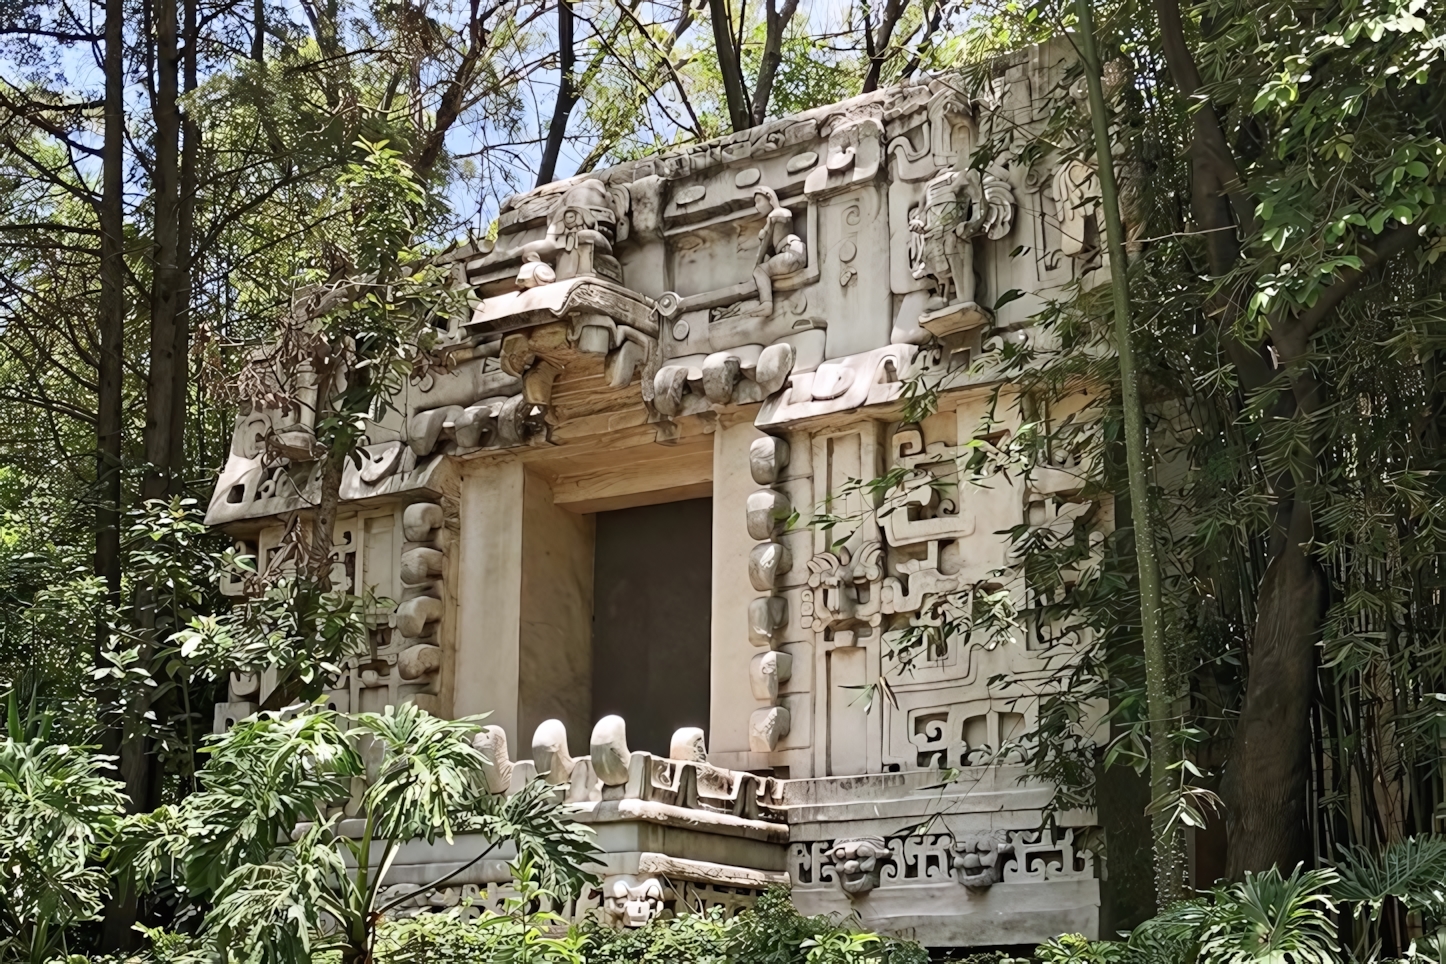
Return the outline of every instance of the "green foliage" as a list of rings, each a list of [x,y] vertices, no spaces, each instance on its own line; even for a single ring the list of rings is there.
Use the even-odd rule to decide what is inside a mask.
[[[116,782],[103,774],[109,762],[82,747],[50,742],[48,722],[34,735],[25,734],[12,694],[9,731],[0,746],[0,960],[24,960],[38,964],[66,947],[67,927],[96,918],[108,890],[109,878],[94,862],[96,851],[123,811],[124,799]]]
[[[347,920],[343,894],[348,875],[344,859],[319,825],[314,827],[287,848],[284,856],[268,862],[242,864],[225,877],[213,894],[214,902],[203,927],[225,959],[248,964],[287,964],[310,961],[315,953],[342,947],[348,936],[331,928],[331,920]]]
[[[337,591],[320,591],[300,580],[277,579],[255,596],[246,597],[238,606],[217,615],[196,615],[170,639],[176,655],[199,668],[256,672],[277,666],[307,686],[298,694],[302,698],[318,696],[326,681],[336,678],[344,660],[364,652],[370,639],[370,617],[378,605],[375,599]]]
[[[1446,694],[1446,622],[1441,609],[1439,562],[1446,550],[1443,343],[1446,185],[1440,118],[1446,115],[1446,57],[1439,9],[1405,0],[1244,3],[1228,0],[1181,6],[1187,47],[1202,75],[1203,89],[1183,99],[1165,61],[1155,3],[1095,3],[1098,31],[1114,82],[1108,87],[1125,215],[1139,241],[1128,265],[1154,466],[1152,508],[1161,531],[1168,670],[1179,713],[1169,726],[1178,762],[1170,791],[1150,806],[1173,824],[1199,826],[1218,818],[1216,793],[1232,766],[1264,571],[1282,543],[1281,515],[1299,505],[1312,522],[1305,549],[1329,586],[1329,608],[1320,622],[1316,743],[1307,810],[1317,864],[1344,848],[1384,849],[1381,841],[1430,831],[1443,799],[1437,723]],[[1132,543],[1122,500],[1121,425],[1106,287],[1076,284],[1035,314],[1036,334],[1009,340],[977,365],[1016,386],[1020,423],[998,447],[972,453],[1013,479],[1060,467],[1081,479],[1068,501],[1116,505],[1113,520],[1086,518],[1065,532],[1033,521],[1010,533],[1018,566],[955,595],[927,602],[919,625],[893,637],[894,672],[905,673],[943,634],[962,641],[1056,647],[1071,657],[1062,687],[1041,701],[1038,730],[1022,743],[1034,774],[1055,783],[1059,808],[1093,805],[1097,768],[1093,707],[1109,705],[1107,763],[1143,767],[1150,754]],[[998,57],[1029,41],[1069,42],[1073,3],[1007,0],[972,9],[970,29],[949,41],[964,60],[964,88],[983,89],[999,71]],[[1091,156],[1087,117],[1069,91],[1077,72],[1052,92],[1034,92],[1049,103],[1040,134],[1002,124],[981,134],[974,165]],[[1242,254],[1214,276],[1212,242],[1189,203],[1202,150],[1197,119],[1208,99],[1235,154],[1224,182]],[[930,415],[950,378],[939,374],[905,385],[909,419]],[[1002,591],[1001,606],[979,606],[980,596]],[[1404,921],[1387,952],[1404,951]],[[1246,783],[1280,776],[1249,772]]]
[[[584,868],[596,853],[586,829],[569,821],[547,788],[538,783],[508,797],[489,794],[484,779],[485,757],[470,743],[481,719],[442,720],[407,704],[384,711],[346,716],[318,707],[280,713],[265,712],[238,724],[210,743],[208,764],[199,774],[200,789],[177,806],[123,820],[110,854],[112,868],[139,888],[164,884],[205,914],[202,934],[219,951],[256,964],[304,961],[327,949],[358,955],[374,948],[378,917],[401,899],[383,897],[382,880],[403,843],[475,832],[488,841],[483,856],[507,841],[565,899],[590,879]]]
[[[641,929],[614,930],[593,922],[586,925],[584,955],[589,964],[668,964],[672,962],[697,962],[701,964],[722,964],[728,960],[730,948],[737,944],[736,932],[746,921],[745,914],[728,921],[719,908],[703,913],[684,913],[656,920]],[[780,944],[789,938],[779,935]]]
[[[1091,941],[1079,935],[1064,935],[1039,946],[1035,955],[1044,964],[1275,964],[1334,964],[1341,960],[1332,915],[1336,907],[1328,892],[1336,877],[1331,871],[1304,871],[1298,867],[1286,878],[1274,869],[1260,874],[1249,874],[1239,883],[1217,887],[1207,899],[1177,903],[1135,929],[1125,941]]]
[[[1217,891],[1212,913],[1207,914],[1201,940],[1201,956],[1207,960],[1235,964],[1258,961],[1268,964],[1332,964],[1337,960],[1336,931],[1332,916],[1336,906],[1328,894],[1336,875],[1330,871],[1304,871],[1299,866],[1285,879],[1276,869],[1257,874],[1246,874],[1245,880]]]
[[[1362,846],[1346,851],[1337,865],[1338,880],[1332,889],[1333,896],[1352,910],[1353,921],[1358,927],[1354,950],[1360,959],[1377,956],[1383,943],[1384,931],[1401,925],[1403,912],[1418,917],[1424,933],[1421,952],[1438,957],[1446,943],[1443,933],[1446,929],[1446,839],[1439,836],[1406,837],[1376,854]]]
[[[581,131],[597,140],[580,167],[582,171],[730,133],[731,127],[707,5],[658,3],[612,17],[606,8],[588,18],[596,34],[582,46],[591,56],[581,74],[582,105]],[[863,33],[877,33],[883,12],[879,4],[850,3],[824,8],[803,4],[785,28],[766,114],[770,118],[783,117],[859,95],[870,64]],[[901,3],[891,41],[882,55],[881,82],[885,86],[957,63],[949,28],[961,5],[951,0]],[[749,91],[755,91],[766,42],[765,7],[745,4],[731,7],[733,32],[741,38],[743,81]]]
[[[754,907],[729,918],[718,907],[703,913],[684,912],[654,920],[643,928],[615,930],[593,921],[568,929],[552,914],[531,908],[550,893],[531,886],[526,866],[513,870],[518,897],[508,899],[501,914],[485,913],[472,921],[454,913],[422,915],[384,926],[378,946],[380,960],[393,964],[469,962],[481,960],[535,964],[830,964],[925,964],[929,954],[917,944],[858,931],[847,922],[801,915],[792,907],[785,890],[770,890],[761,896]]]
[[[195,500],[175,499],[169,502],[153,501],[130,513],[122,547],[126,565],[123,604],[106,606],[100,583],[86,577],[40,592],[30,614],[35,621],[87,614],[103,618],[110,634],[92,678],[108,700],[100,709],[102,723],[112,723],[129,739],[146,740],[187,789],[193,785],[196,749],[210,728],[211,709],[229,673],[272,670],[303,683],[297,696],[314,699],[339,672],[344,659],[362,652],[369,641],[370,615],[378,605],[373,598],[319,589],[303,580],[282,577],[267,580],[260,591],[232,607],[220,591],[223,582],[258,582],[253,559],[238,555],[224,536],[205,526]]]
[[[1340,901],[1354,903],[1356,912],[1378,920],[1387,900],[1393,898],[1402,902],[1411,911],[1421,914],[1429,926],[1446,919],[1446,839],[1438,836],[1406,837],[1377,855],[1362,847],[1349,850],[1337,866],[1339,879],[1332,891]]]
[[[537,885],[532,860],[525,857],[513,862],[513,894],[504,899],[501,913],[487,912],[472,920],[453,913],[421,914],[404,920],[385,923],[378,936],[378,960],[390,964],[466,964],[481,960],[510,964],[582,964],[590,959],[583,953],[587,938],[577,927],[568,927],[564,919],[542,906],[558,900],[560,895]]]
[[[1120,964],[1127,956],[1126,946],[1119,942],[1104,940],[1092,941],[1079,934],[1065,934],[1036,947],[1036,957],[1044,964]]]

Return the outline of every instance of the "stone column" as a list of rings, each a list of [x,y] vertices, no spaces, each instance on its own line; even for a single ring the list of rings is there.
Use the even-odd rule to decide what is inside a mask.
[[[554,717],[566,723],[573,751],[584,754],[591,725],[591,641],[593,534],[592,516],[573,514],[555,505],[548,484],[512,458],[469,462],[462,468],[459,555],[455,585],[448,588],[456,608],[456,641],[452,707],[457,716],[489,712],[488,723],[503,727],[510,744],[525,756],[537,724]]]
[[[749,665],[757,651],[748,640],[748,610],[751,599],[758,595],[749,582],[748,559],[756,541],[750,538],[745,524],[748,496],[759,488],[750,476],[749,451],[752,442],[764,436],[753,424],[754,409],[721,416],[714,436],[711,657],[709,755],[714,764],[737,769],[757,769],[771,766],[768,754],[749,751],[749,717],[759,705],[750,690]]]
[[[512,459],[467,462],[462,466],[458,576],[452,591],[457,615],[452,707],[457,717],[490,711],[489,723],[503,727],[511,746],[529,747],[532,734],[519,732],[519,684],[522,607],[524,501],[526,473],[522,464]]]

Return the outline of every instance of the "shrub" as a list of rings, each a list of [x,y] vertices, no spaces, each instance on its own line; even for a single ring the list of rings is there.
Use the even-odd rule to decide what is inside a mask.
[[[504,912],[469,920],[455,914],[425,915],[388,924],[380,937],[378,959],[385,964],[472,964],[483,961],[504,964],[798,964],[926,964],[929,954],[918,944],[861,931],[847,921],[799,915],[783,890],[770,890],[760,897],[755,907],[728,919],[720,909],[661,918],[639,929],[614,930],[594,921],[563,928],[560,918],[537,909],[545,895],[519,879],[520,897],[508,901]]]

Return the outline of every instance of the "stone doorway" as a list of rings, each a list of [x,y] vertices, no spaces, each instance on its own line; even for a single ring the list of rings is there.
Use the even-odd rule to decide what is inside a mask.
[[[700,498],[601,512],[595,514],[594,585],[592,633],[592,705],[594,718],[615,713],[626,720],[630,748],[666,755],[673,732],[683,726],[709,727],[712,498]]]

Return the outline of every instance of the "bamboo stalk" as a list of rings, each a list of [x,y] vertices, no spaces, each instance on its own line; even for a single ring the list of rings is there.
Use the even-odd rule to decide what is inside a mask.
[[[1157,901],[1161,908],[1184,897],[1184,870],[1178,830],[1172,826],[1165,802],[1172,792],[1172,769],[1170,689],[1164,642],[1163,612],[1155,519],[1150,509],[1146,434],[1132,339],[1127,257],[1109,134],[1109,124],[1092,19],[1091,0],[1076,0],[1079,39],[1087,88],[1110,263],[1126,454],[1126,464],[1134,525],[1150,736],[1150,781],[1152,801],[1152,830]]]

